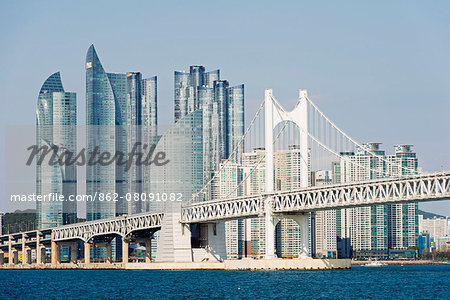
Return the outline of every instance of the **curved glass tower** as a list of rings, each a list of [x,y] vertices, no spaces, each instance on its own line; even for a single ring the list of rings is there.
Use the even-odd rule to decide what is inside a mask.
[[[87,147],[86,152],[109,153],[114,156],[119,151],[126,160],[127,152],[127,79],[125,74],[106,73],[103,68],[93,45],[91,45],[86,55],[86,99],[87,115],[86,119],[87,131]],[[119,199],[127,192],[128,186],[127,175],[125,171],[125,165],[119,165],[115,163],[106,164],[88,163],[86,170],[86,190],[88,195],[103,195],[117,193]],[[92,220],[117,216],[127,212],[127,207],[123,201],[101,201],[98,197],[93,201],[87,201],[87,220]]]
[[[96,148],[98,152],[115,153],[115,145],[116,103],[112,87],[107,75],[103,68],[93,45],[91,45],[87,53],[86,62],[86,102],[87,114],[86,118],[87,132],[87,153],[92,153]],[[98,164],[88,165],[86,169],[86,190],[88,195],[94,195],[97,193],[115,193],[115,164],[111,164],[104,166]],[[89,201],[87,204],[87,220],[92,220],[116,216],[115,203],[108,201]]]
[[[46,155],[42,163],[36,165],[36,195],[47,195],[51,193],[56,193],[60,195],[64,195],[66,199],[71,195],[76,195],[76,168],[74,164],[67,164],[61,165],[57,163],[51,164],[47,157],[49,157],[53,151],[56,151],[55,162],[66,152],[76,153],[76,93],[64,92],[59,71],[49,76],[42,86],[38,98],[36,116],[36,144],[38,149],[42,147],[49,149],[56,149]],[[37,228],[47,228],[76,222],[77,205],[75,201],[52,201],[43,199],[45,200],[37,202]],[[44,152],[42,151],[37,154],[37,161],[39,161]]]

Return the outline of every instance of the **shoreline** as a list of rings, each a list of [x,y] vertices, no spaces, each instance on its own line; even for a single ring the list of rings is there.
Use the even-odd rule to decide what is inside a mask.
[[[383,264],[390,265],[450,265],[450,262],[437,261],[427,260],[380,260],[379,262]],[[351,263],[352,266],[361,266],[370,263],[370,261],[356,261],[352,260]]]
[[[222,262],[162,262],[140,263],[101,263],[79,264],[65,263],[53,265],[51,264],[40,264],[42,265],[30,264],[2,265],[0,269],[99,269],[138,270],[231,270],[275,270],[303,270],[338,269],[347,269],[351,268],[350,259],[270,259],[266,260],[226,260]]]

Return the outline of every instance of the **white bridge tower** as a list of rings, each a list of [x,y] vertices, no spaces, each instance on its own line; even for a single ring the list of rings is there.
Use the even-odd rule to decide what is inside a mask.
[[[274,148],[273,131],[278,124],[284,121],[290,121],[297,125],[300,131],[300,154],[301,158],[300,167],[300,187],[304,188],[308,186],[309,171],[308,166],[308,129],[307,90],[299,90],[299,99],[295,107],[292,111],[287,111],[274,99],[272,89],[265,89],[265,149],[266,153],[265,176],[265,185],[266,193],[272,193],[274,190]],[[296,221],[301,228],[301,234],[303,257],[310,256],[309,251],[309,238],[308,215],[305,214],[292,216],[274,216],[272,210],[272,197],[268,196],[265,200],[265,236],[266,242],[265,259],[271,259],[275,257],[275,227],[280,217],[285,218],[290,218]]]

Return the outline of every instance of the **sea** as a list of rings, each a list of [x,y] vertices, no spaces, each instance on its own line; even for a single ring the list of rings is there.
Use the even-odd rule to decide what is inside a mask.
[[[0,299],[450,299],[450,265],[398,265],[374,267],[356,266],[346,270],[276,271],[202,271],[194,270],[190,271],[120,270],[0,270]]]

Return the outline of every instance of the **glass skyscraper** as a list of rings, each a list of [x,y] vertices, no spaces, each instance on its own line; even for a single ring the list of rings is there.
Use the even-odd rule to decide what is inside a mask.
[[[87,154],[96,150],[100,153],[107,152],[113,155],[118,151],[127,157],[127,123],[128,119],[127,106],[127,79],[126,74],[120,74],[106,73],[103,68],[93,45],[91,45],[86,55],[86,99],[87,115],[86,119],[87,129]],[[128,208],[123,199],[128,189],[128,176],[124,165],[121,166],[115,163],[103,165],[97,163],[87,165],[86,172],[86,190],[88,195],[117,193],[119,202],[94,200],[87,202],[87,220],[92,220],[111,217],[126,213]]]
[[[36,114],[36,144],[38,148],[45,147],[57,149],[55,160],[58,160],[65,152],[76,153],[76,94],[64,91],[59,72],[51,75],[43,84],[39,93]],[[77,189],[76,184],[77,176],[75,164],[67,164],[61,165],[57,163],[50,165],[49,160],[44,158],[43,164],[36,164],[36,191],[37,195],[45,195],[51,193],[57,193],[65,196],[66,200],[71,195],[76,195]],[[47,228],[76,222],[77,206],[75,201],[37,201],[37,228]],[[41,157],[42,152],[36,156],[38,162]]]
[[[174,77],[175,121],[178,122],[178,120],[190,112],[202,109],[203,129],[203,171],[204,183],[208,182],[219,168],[219,166],[223,159],[228,159],[242,137],[244,133],[244,85],[240,85],[230,88],[227,80],[220,80],[220,70],[206,72],[204,66],[191,66],[189,72],[175,72]],[[240,161],[242,155],[243,143],[231,158],[235,163]],[[209,190],[206,199],[208,199],[219,193]]]
[[[141,73],[137,72],[127,72],[128,114],[128,151],[132,151],[134,146],[138,152],[147,153],[150,149],[158,141],[157,134],[157,76],[146,79],[142,79]],[[129,173],[129,191],[135,193],[150,193],[150,169],[148,166],[132,164]],[[131,214],[149,210],[148,202],[138,201],[130,201],[128,204],[128,213]]]

